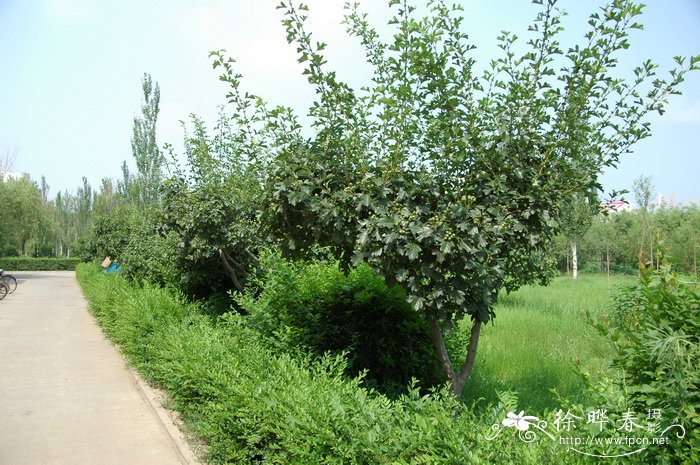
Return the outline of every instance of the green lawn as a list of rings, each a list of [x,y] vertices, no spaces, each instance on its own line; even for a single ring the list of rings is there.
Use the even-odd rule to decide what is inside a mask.
[[[587,309],[595,318],[602,318],[615,288],[626,282],[632,282],[635,278],[628,276],[613,276],[609,285],[607,275],[583,274],[575,281],[568,277],[558,277],[547,287],[527,286],[510,295],[504,294],[500,297],[494,322],[483,326],[474,373],[465,391],[465,400],[469,402],[482,398],[489,402],[496,402],[496,391],[518,391],[520,408],[534,412],[555,408],[559,403],[551,389],[555,389],[564,400],[574,402],[583,385],[573,369],[575,361],[580,361],[583,371],[602,373],[608,369],[612,348],[588,323],[584,314]]]

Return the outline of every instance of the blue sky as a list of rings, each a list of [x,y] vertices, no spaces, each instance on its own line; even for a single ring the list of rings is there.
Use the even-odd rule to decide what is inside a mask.
[[[303,78],[292,47],[287,44],[275,0],[214,0],[157,2],[149,0],[0,0],[0,155],[17,150],[14,170],[27,172],[36,180],[45,175],[53,195],[60,190],[75,190],[84,175],[95,188],[103,177],[120,178],[122,161],[132,163],[130,141],[133,117],[138,113],[141,101],[140,79],[146,71],[161,85],[161,110],[158,128],[158,142],[181,146],[182,131],[178,122],[193,112],[213,123],[217,106],[225,102],[226,87],[220,83],[208,57],[208,51],[223,48],[238,60],[246,88],[274,103],[292,106],[303,114],[314,94]],[[635,153],[623,157],[619,169],[605,173],[601,179],[606,190],[631,188],[633,180],[644,174],[652,176],[656,190],[679,201],[700,200],[700,71],[685,81],[682,95],[674,97],[664,117],[652,117],[653,136],[635,146]],[[632,46],[623,63],[629,69],[648,57],[668,69],[674,55],[700,55],[700,0],[650,0],[641,19],[646,29],[631,36]],[[465,8],[465,28],[478,48],[477,59],[488,60],[495,54],[496,37],[503,28],[523,35],[536,10],[528,0],[461,0]],[[328,43],[328,62],[345,79],[356,86],[366,81],[360,46],[344,35],[341,23],[343,0],[310,0],[310,28],[317,39]],[[570,12],[564,23],[568,40],[582,37],[588,14],[604,1],[559,0],[560,7]],[[362,1],[374,25],[380,27],[388,20],[385,1]]]

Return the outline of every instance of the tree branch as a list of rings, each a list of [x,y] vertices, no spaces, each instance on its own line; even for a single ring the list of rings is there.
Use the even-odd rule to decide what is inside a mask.
[[[473,321],[466,360],[455,380],[452,382],[452,392],[456,397],[460,398],[463,390],[467,383],[471,375],[477,354],[477,349],[480,333],[481,321],[477,318]]]
[[[428,314],[428,320],[430,331],[430,336],[436,350],[445,375],[451,384],[453,386],[455,376],[453,366],[446,348],[442,331],[434,314]]]
[[[227,274],[233,283],[234,287],[240,292],[243,292],[244,289],[238,278],[234,268],[231,265],[231,263],[236,263],[226,252],[219,248],[219,254]]]
[[[249,257],[256,263],[259,263],[260,261],[258,257],[251,252],[250,251],[248,248],[245,248],[244,250]]]

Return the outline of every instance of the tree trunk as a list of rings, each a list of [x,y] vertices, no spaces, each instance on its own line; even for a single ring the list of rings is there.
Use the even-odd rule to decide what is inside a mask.
[[[473,322],[471,331],[466,360],[460,371],[455,383],[453,383],[452,390],[453,394],[458,398],[461,398],[464,389],[471,375],[477,354],[478,343],[480,335],[481,321],[475,319]]]
[[[237,265],[235,261],[225,252],[219,248],[220,257],[226,271],[226,273],[231,280],[236,290],[242,293],[244,289],[238,278],[237,274],[231,264]]]
[[[609,242],[606,247],[606,267],[608,282],[608,286],[610,289],[611,285],[610,266],[610,249]]]
[[[463,391],[468,382],[474,367],[480,333],[481,322],[475,319],[472,324],[471,335],[467,350],[467,357],[459,372],[455,373],[454,367],[449,357],[444,341],[443,334],[438,322],[434,316],[428,316],[431,338],[438,354],[439,359],[447,379],[450,383],[450,391],[457,399],[461,399]]]
[[[577,248],[577,244],[576,240],[571,242],[572,264],[572,277],[575,281],[576,280],[578,275],[578,261]]]
[[[693,234],[693,266],[694,274],[697,278],[697,237],[694,231]]]
[[[454,377],[454,370],[445,345],[442,331],[434,315],[429,315],[428,319],[431,339],[436,350],[442,367],[448,382],[453,383]]]

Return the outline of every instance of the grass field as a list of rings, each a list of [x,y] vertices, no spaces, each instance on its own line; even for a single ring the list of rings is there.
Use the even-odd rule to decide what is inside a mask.
[[[494,322],[483,327],[475,369],[464,396],[468,403],[482,398],[488,402],[496,402],[496,391],[516,391],[519,395],[520,407],[529,411],[541,411],[558,406],[557,397],[551,390],[555,389],[564,400],[573,401],[582,390],[582,382],[574,371],[575,362],[580,361],[582,370],[594,373],[602,373],[608,370],[612,349],[588,322],[583,312],[587,310],[596,318],[603,318],[615,288],[626,282],[631,282],[636,278],[629,276],[613,276],[609,284],[607,275],[583,274],[575,281],[568,277],[558,277],[547,287],[527,286],[514,293],[500,297]]]

